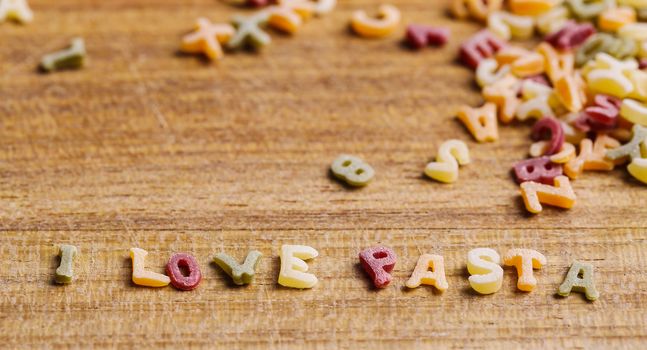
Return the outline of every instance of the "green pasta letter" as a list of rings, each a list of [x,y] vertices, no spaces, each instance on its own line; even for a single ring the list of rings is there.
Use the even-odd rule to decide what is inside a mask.
[[[599,294],[595,287],[593,279],[593,267],[591,264],[575,261],[574,261],[563,283],[559,286],[558,294],[565,297],[569,295],[571,291],[584,293],[587,299],[591,301],[598,299]]]
[[[248,253],[243,264],[241,265],[229,255],[222,253],[216,254],[212,260],[225,272],[230,276],[235,284],[240,285],[248,284],[252,282],[255,272],[256,267],[258,264],[262,255],[259,251],[253,250]]]
[[[64,244],[60,246],[60,263],[59,267],[55,270],[55,281],[60,284],[68,284],[72,282],[73,278],[73,260],[77,253],[77,247],[70,245]]]
[[[82,38],[73,39],[70,47],[66,49],[45,55],[41,61],[41,68],[46,72],[62,69],[76,69],[82,67],[85,61],[86,53],[84,42]]]

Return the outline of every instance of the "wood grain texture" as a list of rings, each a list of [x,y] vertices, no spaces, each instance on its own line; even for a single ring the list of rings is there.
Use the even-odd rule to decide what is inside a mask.
[[[308,349],[361,348],[369,349],[570,347],[579,348],[644,348],[647,337],[647,192],[621,168],[609,173],[589,173],[572,183],[579,199],[571,211],[548,208],[539,216],[527,216],[509,171],[512,164],[525,156],[530,142],[528,125],[501,127],[501,142],[478,146],[453,116],[460,103],[480,104],[472,73],[454,62],[459,43],[480,28],[475,24],[454,21],[446,16],[447,1],[403,0],[391,2],[401,9],[404,21],[450,26],[454,39],[444,48],[411,52],[399,46],[405,27],[386,40],[363,40],[348,34],[348,20],[353,10],[376,8],[374,0],[342,1],[330,16],[309,21],[294,38],[273,34],[274,43],[262,54],[236,53],[213,66],[196,57],[177,54],[180,36],[190,29],[198,15],[223,22],[233,13],[247,12],[214,0],[30,0],[36,21],[27,26],[0,24],[0,250],[6,262],[0,272],[0,346],[8,348],[134,347]],[[502,253],[513,247],[535,248],[546,255],[549,264],[537,272],[538,290],[529,294],[516,292],[516,271],[506,267],[503,289],[492,296],[477,296],[469,290],[465,265],[466,251],[483,245]],[[205,280],[193,292],[133,287],[127,249],[135,246],[149,250],[148,267],[160,273],[172,252],[189,252],[199,259]],[[279,246],[286,243],[309,244],[321,253],[309,266],[321,282],[312,290],[290,290],[277,285]],[[451,137],[468,141],[474,163],[462,168],[458,184],[438,184],[421,176],[426,163],[433,158],[440,143]],[[375,292],[359,267],[357,255],[362,248],[379,244],[391,246],[399,256],[391,287]],[[64,47],[74,35],[85,37],[90,63],[84,70],[42,75],[34,70],[42,54]],[[377,171],[375,182],[362,190],[349,190],[328,176],[329,163],[342,151],[362,156]],[[264,253],[254,285],[236,288],[210,261],[212,255],[223,250],[241,259],[252,248]],[[423,252],[444,255],[450,289],[441,295],[424,286],[409,292],[403,285]],[[601,298],[592,304],[576,293],[564,299],[554,295],[574,258],[594,264]],[[59,243],[73,243],[81,249],[75,266],[78,279],[66,287],[52,284]]]

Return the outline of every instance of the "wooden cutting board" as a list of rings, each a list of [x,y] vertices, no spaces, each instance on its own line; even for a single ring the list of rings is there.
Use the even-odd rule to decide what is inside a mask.
[[[310,20],[293,38],[273,33],[273,44],[262,54],[235,53],[216,64],[178,53],[179,39],[201,15],[218,22],[247,11],[215,0],[30,0],[36,21],[27,26],[0,24],[0,244],[5,263],[0,272],[0,345],[7,348],[119,347],[294,349],[352,348],[359,349],[574,347],[644,347],[647,340],[647,188],[634,181],[622,167],[607,173],[587,173],[572,184],[579,198],[571,211],[549,208],[536,217],[526,214],[509,168],[528,154],[530,125],[501,126],[499,143],[477,144],[455,118],[457,106],[482,103],[471,72],[454,61],[459,44],[480,28],[477,24],[454,21],[446,15],[447,1],[400,0],[391,2],[401,9],[404,23],[395,35],[385,40],[363,40],[348,33],[348,20],[355,9],[375,10],[376,1],[342,1],[331,15]],[[515,269],[506,268],[503,287],[496,295],[477,296],[468,288],[466,253],[474,247],[491,247],[501,254],[513,247],[536,249],[546,255],[549,264],[535,274],[540,284],[533,293],[517,292]],[[128,252],[132,246],[148,250],[147,267],[160,273],[173,252],[187,252],[198,258],[205,280],[193,292],[135,287],[130,281],[131,265]],[[281,244],[307,244],[321,254],[308,264],[320,283],[311,290],[291,290],[277,285]],[[433,159],[440,143],[452,137],[467,141],[474,163],[461,169],[459,182],[449,186],[433,182],[421,175],[426,163]],[[380,244],[392,247],[398,256],[392,286],[376,292],[357,263],[360,249]],[[35,72],[41,55],[66,46],[75,35],[85,38],[90,60],[86,69],[45,75]],[[376,169],[375,182],[361,190],[350,190],[328,176],[329,163],[340,153],[357,154]],[[441,295],[426,287],[408,291],[404,284],[422,253],[443,254],[450,289]],[[252,248],[264,253],[254,284],[237,288],[209,261],[222,250],[241,259]],[[563,299],[554,295],[574,259],[593,263],[600,300],[590,304],[579,293]],[[449,26],[454,37],[446,47],[412,52],[399,45],[407,22]],[[75,267],[78,279],[68,286],[53,285],[59,243],[72,243],[81,249]]]

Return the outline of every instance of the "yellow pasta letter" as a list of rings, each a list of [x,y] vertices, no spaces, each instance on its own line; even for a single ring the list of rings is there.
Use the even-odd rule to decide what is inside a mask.
[[[441,145],[437,157],[437,161],[426,164],[425,173],[429,177],[445,183],[450,183],[455,182],[458,178],[458,166],[467,164],[470,162],[469,151],[465,143],[459,140],[448,140]]]
[[[503,270],[500,265],[500,257],[497,252],[489,248],[475,248],[468,252],[467,259],[467,264],[468,272],[470,273],[469,282],[472,288],[480,294],[491,294],[496,292],[502,287],[503,274]]]
[[[318,280],[316,276],[305,271],[308,271],[308,266],[304,260],[312,259],[318,256],[318,252],[314,248],[302,245],[283,245],[281,248],[280,258],[281,262],[280,272],[278,282],[282,286],[301,289],[306,288],[311,288],[316,284]]]
[[[139,248],[130,248],[130,254],[132,261],[132,280],[135,284],[144,286],[155,287],[164,287],[170,283],[170,278],[166,275],[145,270],[145,258],[148,254],[148,252]]]

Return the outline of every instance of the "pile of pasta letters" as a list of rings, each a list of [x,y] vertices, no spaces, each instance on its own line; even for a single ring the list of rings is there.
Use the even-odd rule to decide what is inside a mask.
[[[533,121],[529,158],[516,163],[512,168],[527,210],[538,214],[546,204],[569,209],[575,204],[576,196],[570,183],[588,171],[609,171],[624,163],[633,178],[647,185],[647,22],[647,0],[453,0],[450,12],[457,18],[479,21],[486,27],[463,43],[458,54],[462,62],[474,71],[484,102],[480,107],[462,106],[456,114],[477,143],[496,142],[499,138],[498,128],[502,124]],[[222,58],[227,50],[247,49],[258,50],[272,42],[266,27],[294,35],[306,20],[332,12],[336,0],[280,0],[276,3],[266,0],[249,0],[241,3],[260,8],[250,16],[235,16],[230,23],[212,23],[208,18],[198,18],[194,30],[183,37],[180,46],[183,52],[204,55],[213,62]],[[132,247],[133,281],[136,285],[159,287],[171,284],[181,290],[193,290],[202,279],[196,259],[185,253],[174,254],[167,265],[166,275],[146,270],[144,266],[146,251]],[[312,288],[318,281],[304,262],[319,255],[313,247],[285,244],[281,249],[281,268],[278,284],[295,288]],[[467,256],[470,286],[479,293],[490,294],[500,289],[503,276],[498,253],[490,248],[475,248]],[[453,138],[440,145],[436,161],[428,164],[423,172],[429,177],[444,183],[458,182],[459,167],[470,163],[470,152],[465,142]],[[379,38],[391,35],[399,26],[401,15],[396,6],[381,5],[375,18],[360,10],[354,13],[350,21],[353,32],[361,37]],[[389,285],[396,260],[396,254],[388,247],[372,247],[359,253],[360,262],[378,289]],[[546,258],[539,252],[528,249],[512,249],[503,257],[503,264],[518,268],[518,289],[531,292],[537,283],[532,271],[546,265]],[[358,156],[343,154],[332,162],[331,171],[337,178],[351,186],[364,187],[375,177],[375,170]],[[428,283],[443,291],[448,288],[442,256],[423,254],[406,285],[411,289]],[[82,67],[85,63],[86,51],[82,38],[74,38],[69,48],[43,56],[40,66],[45,72]],[[590,301],[599,295],[593,283],[593,266],[575,261],[557,293],[565,296],[572,290],[582,291]],[[238,284],[250,284],[261,254],[252,250],[242,264],[222,252],[213,260]],[[448,29],[422,24],[408,24],[405,39],[412,49],[445,44],[451,35]],[[0,22],[9,19],[28,24],[34,17],[25,0],[0,0]],[[69,283],[73,278],[72,260],[78,251],[73,245],[61,245],[61,264],[56,271],[56,282]],[[538,34],[544,37],[533,49],[514,41],[532,39]]]

